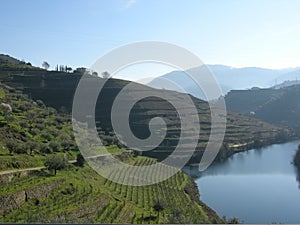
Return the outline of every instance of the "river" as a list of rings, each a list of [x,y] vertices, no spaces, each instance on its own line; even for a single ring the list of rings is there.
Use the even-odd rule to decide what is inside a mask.
[[[299,183],[297,180],[298,172],[291,163],[300,140],[286,143],[273,145],[259,149],[255,149],[235,154],[224,162],[215,164],[211,166],[205,171],[200,174],[196,168],[187,168],[184,170],[194,177],[199,189],[201,196],[201,200],[217,212],[219,216],[226,216],[226,218],[235,217],[239,218],[242,223],[300,223],[300,194]]]

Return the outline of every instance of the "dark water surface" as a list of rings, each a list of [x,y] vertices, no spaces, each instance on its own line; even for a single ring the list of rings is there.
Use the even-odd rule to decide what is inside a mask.
[[[223,163],[214,164],[201,174],[200,174],[196,168],[185,170],[193,176],[199,188],[201,196],[201,200],[216,211],[220,216],[233,217],[238,217],[243,223],[300,223],[300,194],[299,183],[297,179],[298,172],[291,163],[300,140],[287,143],[273,145],[260,149],[256,149],[245,152],[235,154]]]

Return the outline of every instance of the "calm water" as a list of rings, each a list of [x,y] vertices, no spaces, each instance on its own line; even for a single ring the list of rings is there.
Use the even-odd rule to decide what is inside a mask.
[[[235,216],[245,223],[270,223],[274,222],[281,223],[300,223],[300,193],[299,184],[297,180],[297,171],[291,163],[292,160],[300,141],[289,142],[289,143],[274,145],[265,148],[252,150],[245,152],[236,154],[223,163],[216,164],[207,169],[203,174],[197,174],[197,169],[186,169],[194,176],[198,176],[195,180],[199,187],[202,201],[212,208],[221,216],[231,217]]]

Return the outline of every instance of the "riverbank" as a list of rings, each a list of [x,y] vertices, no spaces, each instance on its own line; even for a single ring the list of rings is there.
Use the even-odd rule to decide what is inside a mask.
[[[297,170],[292,163],[294,155],[300,140],[279,144],[275,144],[265,147],[244,152],[237,153],[231,156],[228,160],[221,162],[216,162],[204,172],[199,173],[198,168],[189,167],[186,170],[194,179],[198,186],[201,196],[201,200],[216,211],[219,216],[233,217],[237,217],[244,223],[299,223],[300,217],[296,210],[300,208],[300,196],[299,183],[296,179],[299,175]]]
[[[299,139],[292,131],[288,131],[291,133],[279,138],[274,137],[276,138],[262,139],[252,140],[248,142],[239,143],[231,144],[223,144],[217,156],[215,161],[224,161],[228,158],[237,153],[248,151],[252,149],[258,149],[262,148],[276,144],[281,144],[293,141]]]

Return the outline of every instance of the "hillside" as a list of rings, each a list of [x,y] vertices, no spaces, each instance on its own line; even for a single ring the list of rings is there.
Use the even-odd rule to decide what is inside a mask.
[[[163,182],[154,185],[139,187],[126,186],[114,183],[100,176],[87,165],[81,166],[69,163],[67,168],[58,171],[56,175],[45,169],[30,171],[21,168],[42,167],[48,158],[57,155],[71,160],[75,159],[79,152],[74,142],[72,131],[70,116],[66,114],[58,114],[55,109],[44,106],[43,101],[34,101],[13,88],[0,84],[0,101],[10,107],[0,109],[0,222],[23,223],[137,223],[209,223],[224,222],[210,209],[199,200],[199,194],[192,179],[181,171],[171,178]],[[127,151],[123,152],[111,143],[107,144],[112,153],[118,153],[121,160],[132,165],[146,165],[155,163],[154,159],[143,157],[137,157]],[[107,137],[107,141],[112,139]]]
[[[4,71],[4,74],[7,74],[7,72],[10,74],[9,72],[17,71],[20,72],[21,70],[22,74],[24,71],[40,71],[41,73],[42,69],[41,68],[32,66],[30,62],[27,62],[19,60],[8,55],[0,54],[0,68],[3,73]],[[2,73],[0,73],[0,77]]]
[[[226,95],[225,99],[228,109],[234,112],[240,113],[243,115],[250,116],[254,118],[260,119],[269,123],[274,124],[280,126],[294,128],[298,133],[300,125],[299,119],[300,107],[299,97],[300,89],[300,85],[294,85],[276,89],[258,89],[246,90],[232,91]]]
[[[55,108],[60,111],[71,111],[74,93],[78,83],[82,75],[77,73],[65,73],[53,71],[31,72],[19,73],[16,71],[13,75],[7,76],[8,72],[2,69],[2,82],[3,82],[20,90],[37,100],[40,99],[47,105]],[[251,118],[244,117],[233,113],[228,113],[225,140],[219,158],[223,158],[230,155],[236,151],[240,151],[273,143],[277,143],[289,139],[291,134],[288,131]],[[172,106],[164,100],[156,98],[146,98],[137,103],[131,112],[131,128],[136,135],[141,138],[148,137],[149,133],[148,126],[148,121],[157,113],[164,118],[167,123],[168,129],[166,138],[156,149],[142,154],[162,160],[173,151],[178,142],[180,135],[180,122],[176,111]],[[110,133],[112,129],[110,119],[112,103],[120,91],[129,82],[124,80],[110,79],[105,85],[98,99],[95,118],[97,122],[105,132]],[[210,132],[210,109],[207,102],[194,98],[192,99],[197,108],[201,127],[201,134],[196,152],[189,162],[194,163],[199,162],[205,148]],[[164,90],[155,90],[159,93],[167,93],[173,95],[177,102],[181,100],[183,95],[177,92],[173,92]],[[142,90],[149,90],[149,88],[139,84],[135,84],[136,88]]]

